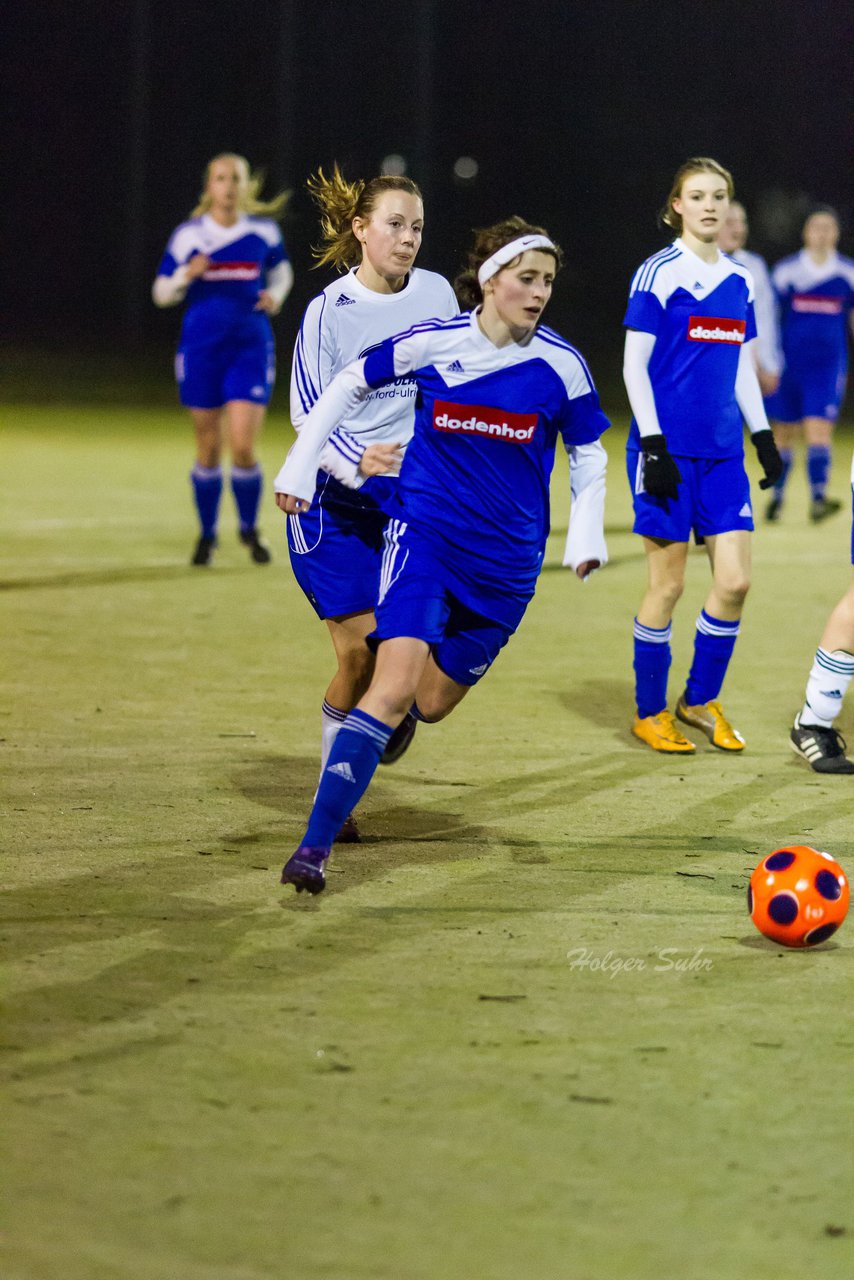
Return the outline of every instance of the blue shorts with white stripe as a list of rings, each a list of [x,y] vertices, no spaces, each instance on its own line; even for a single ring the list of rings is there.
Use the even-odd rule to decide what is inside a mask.
[[[390,518],[389,512],[398,509],[397,477],[373,477],[359,490],[348,489],[325,472],[319,472],[317,488],[309,512],[287,518],[287,536],[292,568],[298,583],[320,619],[341,617],[373,610],[378,600],[385,530]]]
[[[386,528],[376,629],[367,639],[374,650],[381,641],[404,637],[420,639],[427,643],[439,668],[458,684],[473,686],[483,677],[516,628],[490,619],[465,604],[455,592],[456,580],[435,547],[402,518],[392,518]]]

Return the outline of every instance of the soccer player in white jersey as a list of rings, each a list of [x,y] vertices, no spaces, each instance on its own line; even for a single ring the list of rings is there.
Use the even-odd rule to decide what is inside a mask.
[[[561,259],[560,250],[542,229],[514,217],[477,233],[469,269],[457,282],[458,297],[474,309],[453,319],[417,324],[341,370],[312,410],[275,483],[278,505],[288,512],[303,512],[314,499],[316,462],[336,424],[376,389],[412,377],[417,387],[415,432],[401,469],[399,514],[388,526],[376,627],[370,642],[379,649],[373,681],[340,730],[320,782],[306,834],[283,870],[282,881],[315,894],[325,887],[324,870],[336,832],[369,783],[389,739],[409,711],[431,723],[443,719],[481,679],[518,626],[535,588],[549,528],[549,479],[559,434],[578,473],[579,507],[590,490],[585,524],[577,526],[577,572],[582,578],[604,560],[604,478],[606,457],[598,438],[608,425],[586,364],[577,351],[540,322]]]
[[[822,205],[809,214],[803,226],[803,250],[779,262],[771,273],[781,312],[782,341],[785,366],[778,391],[769,402],[768,410],[784,466],[765,516],[772,521],[779,519],[798,429],[802,426],[807,452],[806,463],[811,496],[810,517],[815,523],[840,510],[841,501],[826,497],[831,461],[831,439],[844,394],[847,370],[849,321],[854,315],[854,261],[837,253],[840,228],[836,211]]]
[[[754,288],[754,307],[757,336],[754,349],[758,380],[764,397],[772,395],[779,385],[782,361],[775,294],[766,262],[760,255],[745,248],[750,230],[745,208],[739,201],[731,200],[719,237],[718,245],[721,250],[750,272]]]
[[[641,265],[632,282],[626,316],[624,377],[633,414],[626,464],[635,508],[634,531],[643,537],[649,582],[633,627],[637,712],[632,733],[658,752],[689,753],[696,747],[679,729],[666,705],[672,613],[683,589],[691,533],[707,547],[713,582],[697,621],[693,664],[675,716],[702,731],[719,750],[742,751],[745,741],[724,716],[719,695],[736,640],[750,579],[750,541],[753,524],[749,485],[744,463],[742,418],[746,421],[765,474],[760,486],[767,487],[776,479],[781,465],[765,413],[752,350],[756,336],[751,273],[719,251],[717,241],[733,192],[732,177],[717,161],[703,157],[690,159],[678,170],[661,219],[679,233],[676,241]]]
[[[329,629],[338,667],[325,693],[321,714],[321,774],[340,726],[370,684],[375,658],[365,639],[375,626],[374,608],[379,594],[383,536],[396,500],[400,462],[413,431],[416,385],[409,377],[372,391],[356,410],[343,415],[322,451],[315,492],[309,510],[288,516],[288,543],[293,571],[310,604]],[[323,241],[315,252],[318,265],[330,264],[345,273],[313,299],[307,308],[296,343],[291,380],[291,420],[298,433],[321,394],[341,369],[379,346],[385,339],[423,320],[456,316],[459,310],[452,287],[443,276],[414,267],[423,235],[424,213],[420,188],[405,176],[382,176],[367,182],[347,182],[336,166],[330,178],[320,170],[307,184],[321,214]],[[410,742],[417,721],[408,715],[385,752],[384,763],[398,759]],[[355,820],[350,814],[337,839],[343,842],[359,839]]]
[[[288,197],[285,192],[267,203],[259,200],[260,179],[252,175],[245,157],[225,152],[214,157],[207,166],[202,196],[190,219],[175,230],[164,253],[152,291],[155,304],[167,308],[187,301],[175,367],[182,405],[189,409],[196,435],[196,461],[190,477],[201,530],[190,563],[209,566],[216,545],[219,507],[223,484],[221,457],[225,429],[231,453],[231,486],[238,513],[240,537],[255,564],[267,564],[271,558],[256,525],[262,487],[262,472],[254,451],[275,380],[275,351],[270,317],[278,313],[293,283],[293,274],[277,223]]]
[[[838,602],[827,621],[808,679],[804,705],[796,716],[790,735],[791,748],[817,772],[831,774],[854,774],[854,763],[845,756],[846,743],[834,726],[834,721],[840,712],[844,696],[854,676],[854,580],[847,591]],[[854,459],[852,459],[851,483],[853,516],[854,512]],[[852,521],[851,560],[854,565],[854,521]]]

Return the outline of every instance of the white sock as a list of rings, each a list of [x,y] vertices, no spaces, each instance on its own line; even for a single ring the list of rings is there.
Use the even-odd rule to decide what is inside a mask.
[[[805,703],[800,714],[800,724],[817,725],[827,728],[831,727],[842,706],[842,700],[854,674],[854,654],[839,650],[829,652],[819,647],[807,682]]]
[[[336,708],[324,700],[322,707],[321,720],[321,756],[320,775],[324,772],[333,744],[338,733],[349,713]]]

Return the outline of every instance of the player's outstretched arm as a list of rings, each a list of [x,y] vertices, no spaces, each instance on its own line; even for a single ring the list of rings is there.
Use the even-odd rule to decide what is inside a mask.
[[[371,389],[364,375],[365,360],[361,359],[346,366],[338,373],[313,406],[305,419],[299,434],[274,482],[274,492],[304,502],[304,507],[282,508],[292,514],[309,508],[315,490],[316,475],[327,440],[338,424],[357,409]]]

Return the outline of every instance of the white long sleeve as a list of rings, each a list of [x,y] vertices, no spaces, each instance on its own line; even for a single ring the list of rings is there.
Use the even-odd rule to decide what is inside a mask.
[[[574,570],[586,561],[598,561],[601,567],[609,561],[604,531],[604,508],[605,502],[607,455],[600,441],[590,443],[571,447],[569,451],[570,469],[570,481],[572,500],[566,544],[562,564]]]
[[[735,383],[735,394],[737,402],[751,435],[758,431],[770,429],[756,372],[754,349],[755,339],[741,346]]]
[[[269,270],[267,274],[265,289],[273,298],[279,308],[292,290],[294,279],[293,268],[288,260],[284,260]]]
[[[370,388],[364,377],[365,358],[345,366],[333,379],[313,406],[304,421],[298,436],[274,482],[274,492],[289,494],[310,504],[315,493],[316,475],[326,443],[338,424],[355,411],[370,392]]]
[[[644,331],[629,329],[626,333],[624,355],[623,376],[631,408],[642,437],[661,434],[662,430],[659,422],[652,384],[648,372],[648,368],[657,336]]]
[[[757,340],[754,355],[762,369],[772,375],[780,375],[783,363],[779,337],[779,324],[776,299],[767,267],[762,259],[753,254],[748,265],[753,276],[755,293],[754,304],[757,332]]]
[[[171,307],[183,301],[186,295],[189,284],[186,267],[183,265],[178,267],[171,276],[157,275],[152,287],[152,297],[155,305],[161,308]]]

